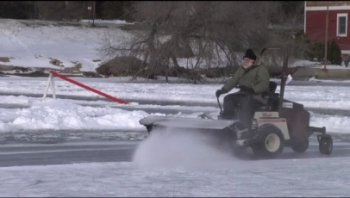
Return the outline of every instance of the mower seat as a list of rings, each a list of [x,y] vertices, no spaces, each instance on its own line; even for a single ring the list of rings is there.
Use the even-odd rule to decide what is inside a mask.
[[[266,99],[267,103],[268,104],[262,105],[261,105],[257,108],[258,112],[259,110],[266,111],[276,111],[278,108],[279,98],[279,94],[277,93],[275,93],[277,87],[277,83],[273,81],[270,81],[269,84],[269,92],[267,92],[263,94],[263,98]]]

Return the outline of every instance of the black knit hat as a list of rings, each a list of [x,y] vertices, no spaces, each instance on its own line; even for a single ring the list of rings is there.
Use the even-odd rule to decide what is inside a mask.
[[[257,57],[256,56],[252,49],[247,49],[247,50],[243,58],[248,58],[254,60],[256,60]]]

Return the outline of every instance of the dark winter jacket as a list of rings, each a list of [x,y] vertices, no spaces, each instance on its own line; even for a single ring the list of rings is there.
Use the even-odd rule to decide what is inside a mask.
[[[223,92],[226,93],[233,89],[234,87],[239,86],[244,86],[253,89],[254,91],[255,98],[258,99],[262,98],[262,94],[268,92],[269,90],[269,82],[270,76],[268,70],[262,65],[252,65],[249,69],[245,69],[242,67],[238,68],[238,70],[234,73],[233,77],[226,82],[222,88]]]

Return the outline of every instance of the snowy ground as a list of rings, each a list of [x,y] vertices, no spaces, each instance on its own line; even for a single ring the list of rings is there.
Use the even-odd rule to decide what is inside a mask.
[[[79,23],[72,24],[66,23],[67,24],[50,21],[34,21],[6,19],[0,19],[0,65],[7,66],[16,66],[35,69],[41,68],[62,70],[65,68],[71,68],[81,66],[80,71],[94,71],[102,63],[112,58],[114,54],[106,54],[105,48],[110,44],[114,47],[119,48],[126,48],[128,42],[132,37],[131,33],[122,29],[121,26],[128,24],[127,22],[118,20],[95,20],[96,28],[91,27],[91,21],[87,20],[83,20]],[[290,67],[299,66],[324,67],[316,62],[301,60],[295,60],[290,63]],[[191,59],[179,59],[178,62],[184,66],[189,62],[196,62],[195,58]],[[327,69],[349,69],[342,66],[328,65]]]
[[[222,163],[215,164],[216,167],[195,169],[173,168],[145,168],[134,162],[112,163],[100,163],[63,165],[16,167],[0,168],[1,180],[0,196],[11,197],[17,196],[22,197],[108,197],[205,197],[220,197],[224,196],[235,197],[239,196],[258,197],[264,196],[271,197],[345,197],[350,194],[348,168],[350,164],[348,158],[326,159],[320,158],[318,159],[279,160],[259,161],[241,161],[232,159]]]
[[[347,168],[350,164],[349,157],[340,157],[332,158],[321,156],[308,159],[242,160],[213,149],[191,137],[177,137],[167,141],[157,136],[151,136],[139,145],[132,162],[112,163],[93,163],[62,165],[7,167],[0,168],[0,196],[7,196],[107,196],[322,196],[347,196],[350,192]],[[9,95],[0,96],[2,104],[27,106],[23,108],[1,108],[0,117],[0,133],[47,129],[53,133],[60,129],[93,129],[97,130],[110,129],[143,129],[138,120],[151,114],[139,110],[135,111],[119,109],[117,103],[99,100],[94,101],[48,98],[44,100],[34,97]],[[210,110],[214,116],[219,112],[213,92],[222,85],[216,84],[197,85],[189,84],[135,83],[116,82],[116,79],[95,79],[74,78],[93,87],[125,100],[140,99],[152,101],[184,102],[191,101],[209,105],[196,108],[196,113],[174,115],[178,116],[197,117],[203,109]],[[349,102],[350,92],[348,87],[340,86],[286,86],[286,98],[316,108],[332,107],[345,110],[350,109]],[[0,93],[42,94],[47,82],[46,78],[0,77]],[[313,114],[310,122],[315,126],[326,126],[327,130],[348,134],[349,116]],[[61,80],[55,79],[57,94],[95,98],[95,94]],[[182,105],[149,105],[160,108],[169,107],[181,109]],[[143,105],[134,102],[125,106],[137,107]],[[81,105],[82,102],[91,106]]]
[[[138,120],[151,114],[141,111],[129,111],[118,108],[118,106],[129,107],[159,108],[184,109],[193,110],[193,113],[181,114],[176,116],[195,117],[202,113],[211,112],[213,116],[217,115],[219,111],[216,99],[214,95],[215,90],[222,86],[219,84],[184,84],[144,83],[136,83],[116,82],[112,79],[95,79],[74,78],[94,88],[126,101],[133,100],[147,100],[149,104],[140,104],[134,102],[124,105],[113,102],[99,100],[95,101],[87,101],[64,99],[59,99],[53,100],[51,97],[51,90],[49,90],[49,98],[43,99],[23,96],[0,96],[1,104],[6,105],[12,105],[16,104],[29,107],[15,110],[4,107],[0,113],[0,132],[12,131],[10,132],[22,131],[26,129],[52,129],[53,132],[60,129],[143,129]],[[286,99],[303,104],[308,108],[313,108],[324,109],[331,108],[345,111],[350,109],[350,92],[347,86],[333,85],[335,86],[287,86],[285,95]],[[42,96],[45,90],[47,82],[47,78],[7,77],[2,77],[0,80],[0,93],[39,94],[37,95]],[[339,115],[325,115],[311,112],[311,125],[320,127],[325,126],[329,132],[350,133],[348,129],[350,122],[349,116]],[[65,81],[59,79],[55,79],[55,85],[56,94],[61,95],[85,97],[95,99],[101,99],[102,97]],[[189,103],[189,105],[155,105],[159,102],[178,102]],[[190,103],[206,104],[197,106]],[[83,106],[79,104],[87,104],[91,106]],[[94,107],[90,105],[99,105]]]
[[[110,28],[92,28],[89,26],[78,26],[58,25],[54,23],[36,22],[6,19],[0,19],[0,57],[9,58],[8,61],[0,61],[0,64],[10,66],[18,66],[30,68],[47,68],[62,69],[65,67],[72,67],[81,63],[81,71],[93,71],[104,61],[111,58],[103,52],[103,48],[110,43],[120,47],[130,38],[130,34],[116,27]],[[61,62],[56,65],[49,62],[55,59]],[[104,23],[101,21],[96,21],[96,23]],[[87,23],[84,20],[82,24]]]
[[[259,197],[263,196],[272,197],[337,197],[346,196],[350,193],[348,168],[350,164],[349,155],[342,157],[332,157],[317,155],[313,157],[307,157],[310,152],[317,153],[313,150],[305,153],[306,158],[300,159],[295,158],[267,160],[243,160],[213,149],[198,141],[196,137],[186,136],[175,136],[171,139],[166,139],[153,135],[139,145],[132,162],[106,163],[86,163],[62,165],[5,167],[0,168],[0,196],[11,197],[17,196],[22,197],[130,197],[220,197],[225,196],[234,197],[238,196]]]
[[[348,196],[350,192],[348,168],[350,164],[349,157],[327,157],[316,154],[313,158],[308,158],[308,152],[304,159],[248,160],[239,159],[213,149],[200,142],[194,137],[178,137],[167,141],[155,135],[148,138],[140,144],[134,155],[133,161],[118,163],[91,163],[39,166],[0,167],[0,196],[68,197],[73,196],[89,197],[106,196],[240,196],[311,196],[315,197]],[[148,103],[133,102],[122,106],[131,108],[127,109],[116,103],[102,100],[94,94],[61,80],[55,79],[56,94],[77,98],[75,99],[42,99],[34,96],[42,96],[46,87],[47,78],[6,77],[0,76],[0,134],[34,132],[40,130],[55,134],[62,130],[97,130],[144,130],[137,120],[149,115],[167,115],[171,113],[147,113],[147,109],[194,110],[191,112],[174,114],[176,116],[195,117],[204,112],[209,112],[215,116],[219,111],[214,93],[222,85],[218,84],[209,84],[151,83],[147,82],[131,83],[114,78],[105,79],[73,78],[79,81],[113,96],[129,101],[148,101]],[[122,44],[130,35],[117,28],[94,28],[70,26],[60,27],[53,25],[27,25],[14,20],[0,20],[0,57],[8,57],[10,62],[0,62],[3,65],[58,68],[48,62],[53,59],[59,59],[64,67],[71,67],[78,63],[82,63],[82,71],[91,71],[108,58],[99,53],[108,35],[114,35],[114,42]],[[308,108],[350,110],[350,88],[338,84],[328,86],[286,86],[285,98],[304,104]],[[348,115],[311,113],[311,125],[320,127],[325,126],[330,133],[335,132],[349,135],[350,120]],[[144,110],[133,110],[141,107]],[[312,151],[318,153],[317,149]]]

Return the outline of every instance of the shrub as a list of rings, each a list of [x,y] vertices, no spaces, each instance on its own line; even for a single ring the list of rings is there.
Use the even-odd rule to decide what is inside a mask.
[[[311,60],[313,60],[317,59],[317,61],[320,61],[324,59],[325,45],[325,44],[320,42],[310,43],[308,50],[306,52],[305,56]],[[336,64],[340,65],[341,63],[341,52],[340,48],[337,43],[333,40],[332,41],[328,43],[327,56],[327,60],[331,62],[332,64]]]
[[[328,59],[332,62],[330,63],[335,64],[340,65],[342,61],[341,55],[341,51],[340,48],[337,43],[333,40],[330,44],[329,46],[329,50],[327,54],[328,54]]]
[[[145,67],[144,63],[140,60],[135,57],[131,56],[123,56],[119,57],[116,57],[112,59],[107,62],[102,64],[96,69],[97,73],[107,76],[126,76],[133,75],[144,69]]]

